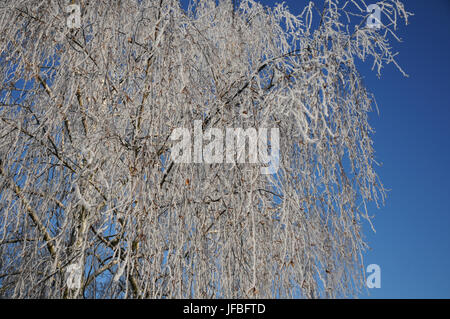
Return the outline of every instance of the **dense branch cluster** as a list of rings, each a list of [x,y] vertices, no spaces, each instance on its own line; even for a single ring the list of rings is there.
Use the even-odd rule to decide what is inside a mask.
[[[356,66],[356,59],[371,59],[379,73],[383,64],[396,63],[389,43],[400,20],[408,22],[408,14],[399,0],[381,1],[383,27],[379,30],[365,27],[366,7],[363,1],[325,1],[307,4],[299,15],[293,15],[284,4],[269,8],[251,0],[241,0],[237,6],[230,1],[195,1],[186,9],[176,0],[76,1],[81,7],[81,27],[68,29],[65,0],[14,0],[0,3],[0,295],[11,297],[78,298],[169,298],[338,297],[355,295],[363,284],[363,252],[366,246],[361,231],[363,220],[371,221],[367,211],[368,202],[382,203],[385,192],[374,170],[375,163],[368,116],[376,102],[366,89]],[[203,128],[250,127],[280,128],[280,166],[275,175],[260,174],[260,164],[240,163],[232,164],[174,163],[170,155],[172,130],[181,127],[192,128],[195,120],[201,120]],[[67,284],[74,268],[81,267],[81,285],[74,287]]]

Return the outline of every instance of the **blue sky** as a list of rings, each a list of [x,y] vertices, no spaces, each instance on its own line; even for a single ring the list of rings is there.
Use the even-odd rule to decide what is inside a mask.
[[[370,69],[370,64],[362,66],[361,71],[368,89],[374,93],[380,110],[379,115],[375,112],[370,115],[370,122],[376,131],[374,138],[377,161],[383,164],[377,171],[389,192],[385,206],[380,209],[372,209],[371,214],[375,214],[374,224],[376,233],[366,226],[367,240],[371,248],[365,255],[365,265],[378,264],[381,269],[381,288],[370,289],[369,294],[363,293],[360,298],[450,298],[450,210],[449,206],[450,188],[450,152],[449,148],[450,134],[449,122],[450,112],[449,60],[450,42],[450,0],[403,0],[407,9],[415,14],[407,27],[400,27],[397,34],[402,38],[402,43],[393,43],[394,48],[399,51],[398,62],[410,77],[406,78],[391,64],[383,69],[382,77],[378,78]],[[293,13],[300,13],[308,1],[284,0]],[[281,1],[259,0],[269,6]]]
[[[377,212],[377,216],[375,220],[376,234],[367,234],[373,250],[366,254],[366,263],[379,263],[382,273],[381,289],[371,289],[371,297],[382,298],[450,298],[450,278],[448,274],[450,267],[450,210],[449,205],[450,189],[449,185],[450,175],[449,165],[450,161],[450,121],[449,74],[450,4],[448,0],[423,1],[419,0],[406,0],[406,6],[416,15],[411,18],[410,25],[400,31],[403,42],[395,46],[400,51],[399,60],[410,77],[405,79],[392,67],[386,68],[380,80],[367,72],[366,79],[367,85],[375,95],[380,109],[380,115],[373,114],[371,121],[376,130],[374,138],[377,157],[384,164],[378,170],[385,187],[391,189],[385,206]]]
[[[376,131],[374,138],[377,160],[383,164],[377,170],[386,188],[390,189],[385,206],[378,210],[373,210],[376,234],[366,227],[367,240],[371,248],[365,255],[365,264],[378,264],[381,268],[381,288],[370,289],[370,295],[364,294],[359,297],[380,298],[450,298],[450,205],[449,201],[450,193],[450,152],[449,148],[450,134],[449,122],[450,112],[450,89],[448,77],[450,73],[449,53],[450,49],[450,0],[405,0],[406,9],[415,13],[407,27],[401,27],[398,33],[402,39],[402,43],[395,43],[394,47],[399,52],[398,61],[409,77],[405,79],[392,64],[383,69],[380,80],[369,68],[363,68],[362,72],[368,89],[375,94],[380,111],[379,115],[375,112],[370,115],[370,122]],[[299,13],[307,1],[289,0],[285,1],[294,13]],[[263,3],[273,5],[276,1],[264,1]]]

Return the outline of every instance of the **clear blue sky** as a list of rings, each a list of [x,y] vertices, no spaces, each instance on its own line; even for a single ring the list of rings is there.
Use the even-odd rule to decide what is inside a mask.
[[[365,254],[365,265],[375,263],[381,266],[381,289],[370,289],[370,298],[450,298],[450,167],[450,87],[448,78],[450,73],[450,0],[404,0],[406,8],[415,13],[407,27],[400,28],[399,34],[403,41],[394,46],[400,53],[397,59],[410,78],[405,78],[392,66],[386,66],[380,80],[367,67],[362,70],[367,87],[374,93],[381,113],[372,112],[370,122],[376,131],[374,137],[377,160],[384,164],[377,170],[386,188],[390,190],[385,206],[372,212],[376,214],[374,222],[376,235],[367,226],[366,233],[371,250]],[[294,13],[299,13],[307,1],[288,0],[284,1]],[[263,3],[271,5],[278,1],[262,0]]]
[[[380,298],[450,298],[450,185],[450,142],[450,83],[448,78],[450,69],[449,55],[450,49],[450,0],[403,0],[407,9],[415,14],[407,27],[400,27],[398,34],[404,42],[394,44],[394,48],[399,51],[398,62],[410,77],[405,79],[392,64],[384,69],[380,80],[368,67],[361,68],[368,90],[374,93],[381,113],[372,113],[370,122],[376,131],[374,137],[377,160],[384,164],[377,170],[386,188],[390,189],[385,206],[378,210],[374,209],[371,213],[376,215],[374,222],[376,234],[366,227],[367,240],[372,249],[365,254],[365,264],[378,264],[381,268],[381,289],[370,289],[370,295],[364,294],[359,297]],[[300,13],[308,1],[304,0],[284,0],[293,13]],[[259,0],[269,6],[281,1]],[[377,2],[368,0],[367,4]]]
[[[382,298],[450,298],[450,210],[449,206],[450,188],[450,149],[450,96],[449,74],[450,68],[449,54],[450,50],[450,0],[405,0],[406,6],[415,13],[409,26],[400,31],[403,42],[395,46],[400,53],[399,60],[410,77],[405,79],[392,67],[386,68],[381,80],[367,72],[366,81],[367,85],[375,95],[380,109],[380,115],[373,114],[371,122],[377,131],[374,137],[377,158],[384,163],[378,171],[386,187],[391,189],[385,207],[378,211],[375,221],[376,233],[368,236],[372,250],[366,254],[366,263],[379,263],[382,273],[382,284],[380,289],[371,289],[371,297]]]

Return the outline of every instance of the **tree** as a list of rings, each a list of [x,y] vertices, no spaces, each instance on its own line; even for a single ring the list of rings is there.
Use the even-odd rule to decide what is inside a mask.
[[[62,0],[3,0],[0,11],[0,69],[0,295],[16,298],[164,298],[343,297],[356,295],[364,282],[363,252],[366,247],[361,229],[364,221],[370,222],[368,202],[383,203],[385,191],[374,170],[375,162],[368,116],[376,101],[364,85],[355,60],[371,58],[378,75],[385,64],[396,63],[389,43],[401,19],[407,23],[409,14],[398,0],[378,1],[384,25],[379,29],[365,26],[370,14],[362,1],[309,3],[297,17],[284,4],[270,8],[253,1],[193,1],[187,10],[176,0],[75,1],[72,7]],[[261,174],[259,163],[176,163],[173,159],[171,133],[177,128],[191,128],[199,120],[202,128],[279,128],[279,169],[271,174]],[[81,25],[75,24],[79,7]],[[266,143],[273,150],[275,143]]]

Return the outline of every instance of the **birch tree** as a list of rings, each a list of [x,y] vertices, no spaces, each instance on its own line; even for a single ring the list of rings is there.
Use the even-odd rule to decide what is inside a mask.
[[[372,224],[369,208],[384,203],[385,190],[375,171],[376,163],[368,115],[377,106],[357,67],[359,61],[367,61],[379,75],[387,63],[402,72],[390,43],[400,40],[395,34],[399,23],[407,23],[410,15],[399,0],[378,0],[381,15],[379,28],[367,27],[372,14],[363,0],[305,2],[304,10],[294,15],[284,3],[270,8],[252,0],[231,1],[193,0],[187,8],[175,0],[72,1],[54,0],[2,0],[0,10],[0,295],[13,298],[328,298],[357,296],[363,286],[365,241],[361,227]],[[279,169],[271,174],[261,174],[259,163],[176,163],[171,156],[171,134],[175,128],[190,128],[200,119],[204,131],[210,128],[278,128],[280,133]]]

